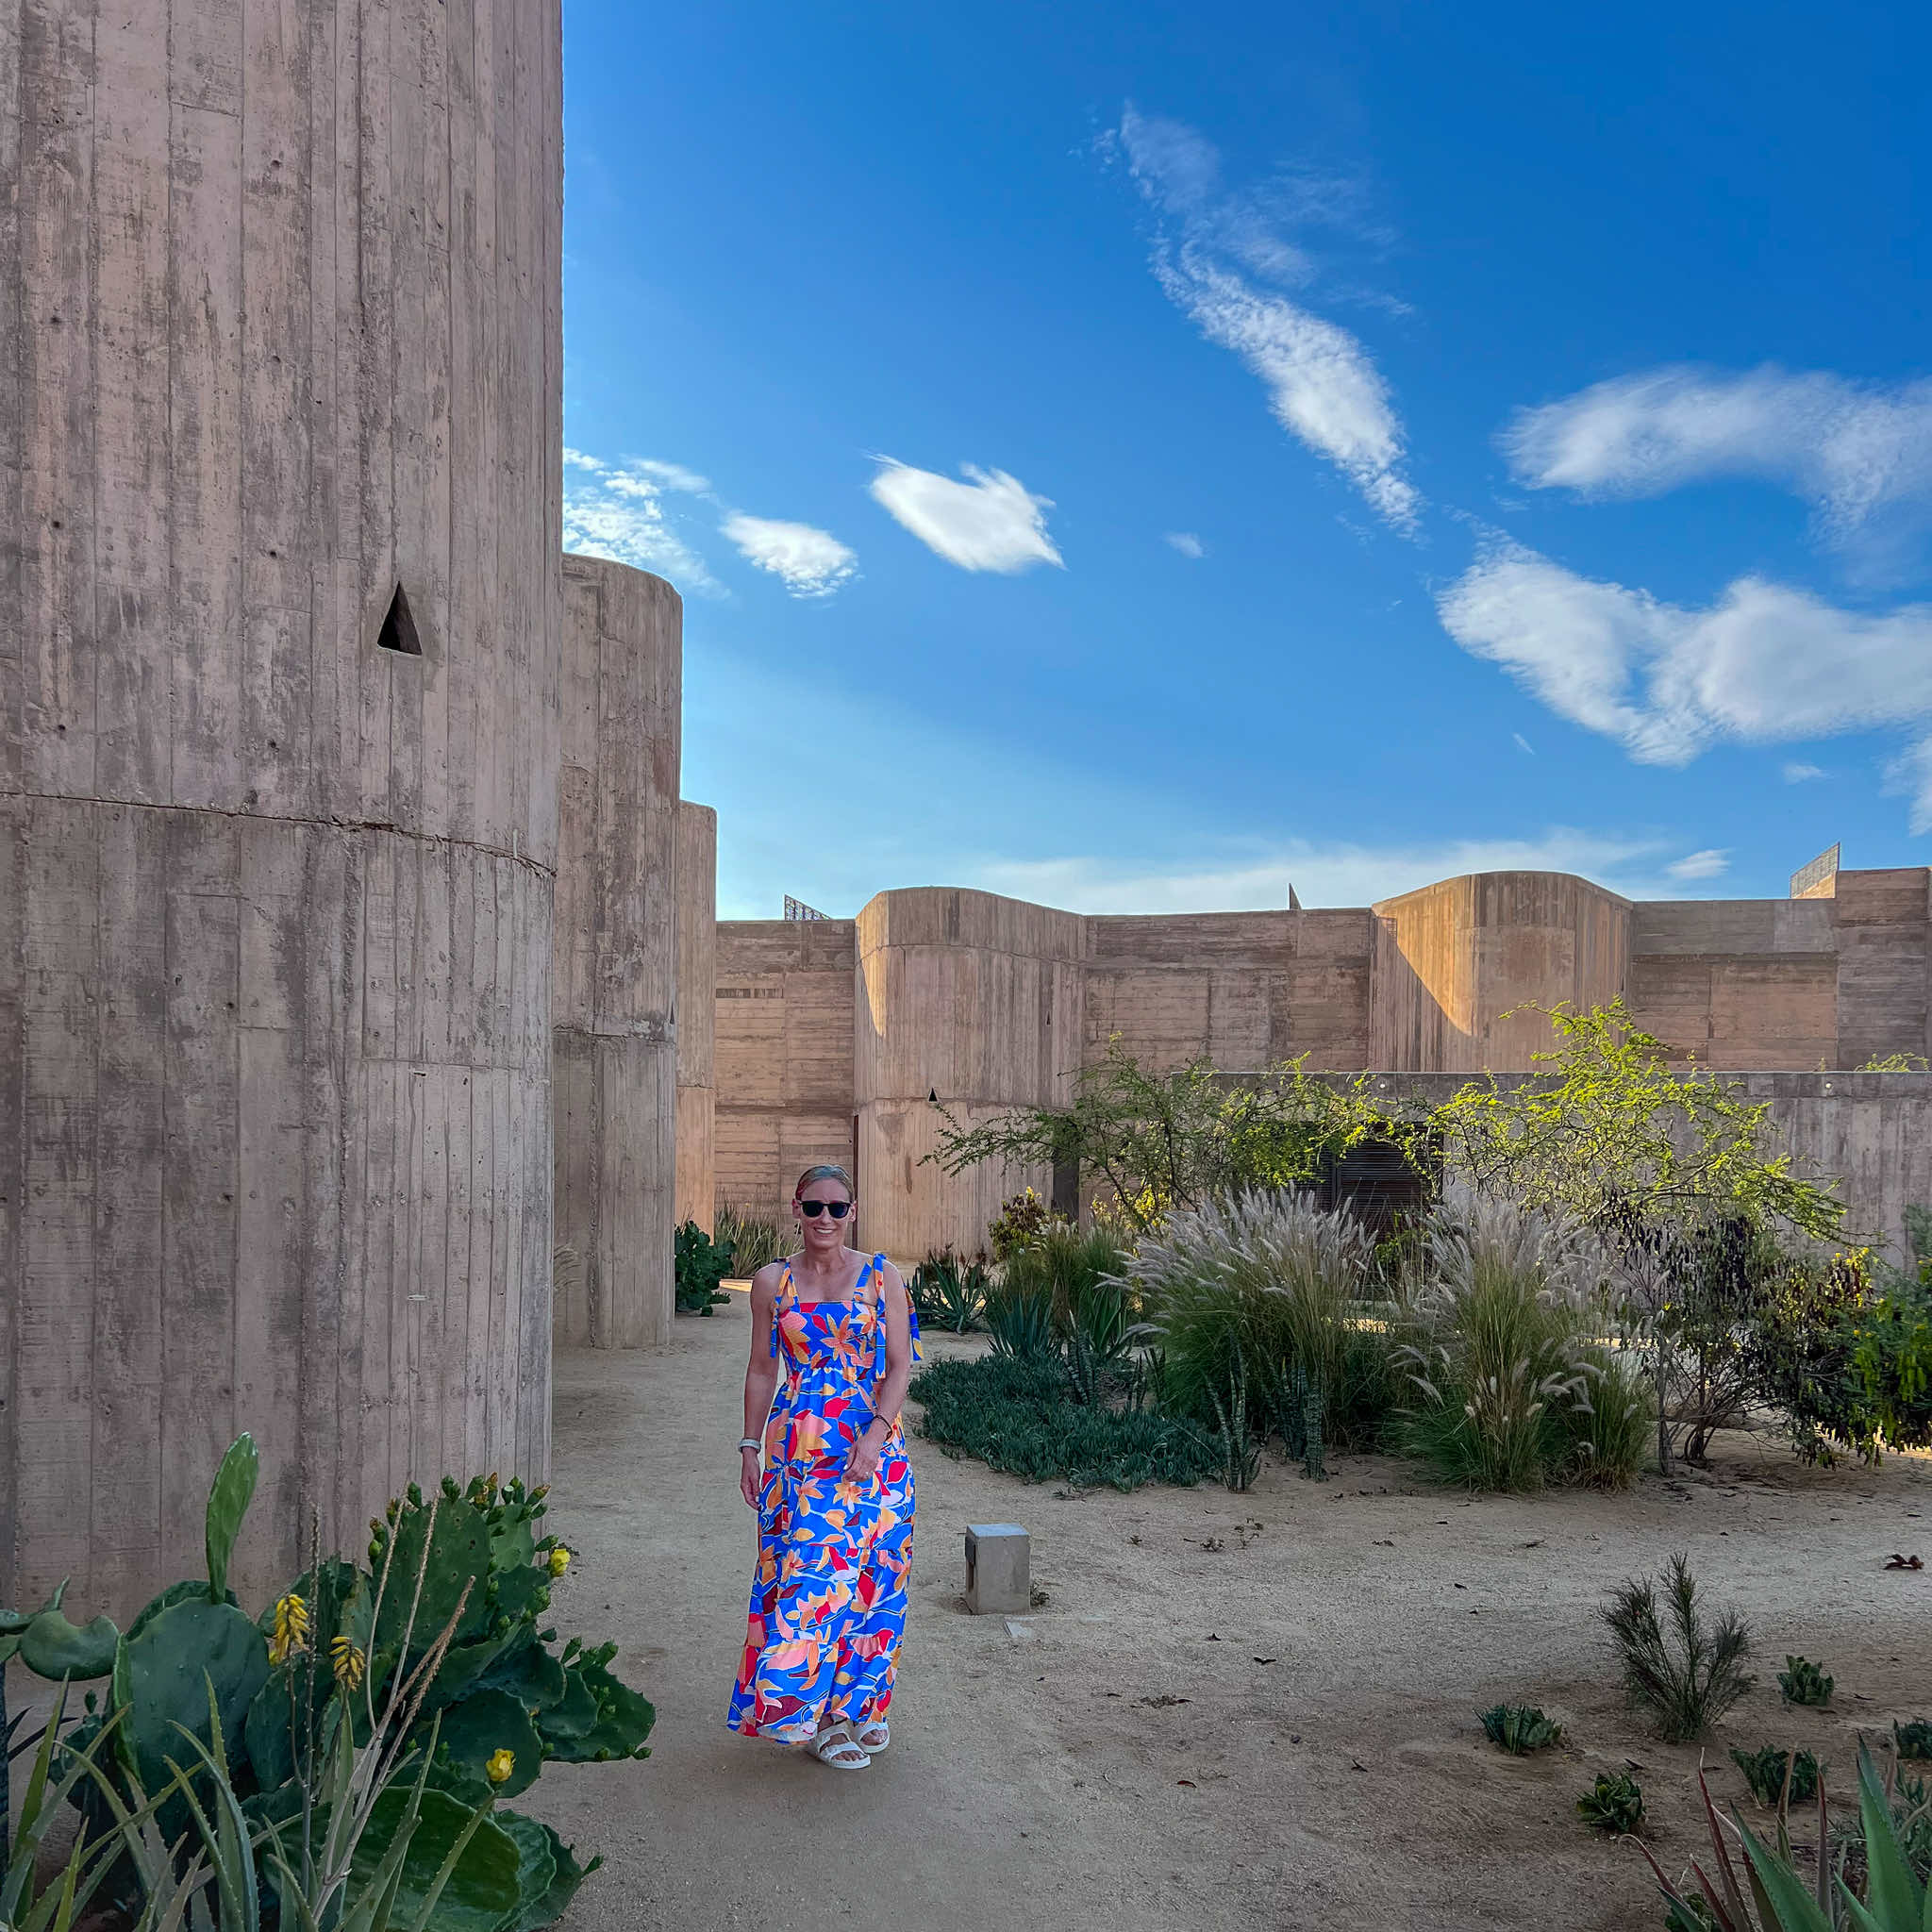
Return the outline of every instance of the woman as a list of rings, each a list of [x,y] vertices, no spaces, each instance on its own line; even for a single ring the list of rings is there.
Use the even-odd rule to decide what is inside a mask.
[[[745,1646],[727,1722],[742,1734],[801,1744],[833,1769],[860,1771],[890,1743],[889,1709],[905,1617],[914,1514],[914,1487],[899,1420],[911,1368],[913,1325],[904,1282],[883,1255],[865,1256],[845,1243],[857,1197],[844,1169],[828,1165],[808,1168],[795,1190],[792,1209],[801,1248],[790,1260],[760,1269],[752,1288],[753,1333],[744,1393],[741,1490],[759,1517],[759,1546]]]

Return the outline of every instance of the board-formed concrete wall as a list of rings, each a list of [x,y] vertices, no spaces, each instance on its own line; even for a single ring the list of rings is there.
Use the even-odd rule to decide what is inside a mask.
[[[1115,1041],[1151,1070],[1205,1060],[1223,1068],[1257,1068],[1298,1058],[1312,1071],[1524,1071],[1553,1041],[1548,1020],[1526,1008],[1607,1004],[1621,995],[1674,1058],[1749,1072],[1857,1066],[1876,1055],[1932,1053],[1932,871],[1836,872],[1803,901],[1633,903],[1570,875],[1513,872],[1452,879],[1369,908],[1080,919],[979,892],[935,890],[880,894],[856,923],[721,924],[719,1119],[721,1199],[770,1195],[798,1152],[834,1147],[847,1104],[855,1109],[868,1229],[903,1259],[946,1242],[975,1249],[1002,1195],[1050,1176],[983,1171],[955,1182],[924,1163],[941,1126],[930,1094],[973,1124],[1012,1106],[1063,1098],[1076,1071],[1096,1066]],[[855,1028],[855,1060],[841,1068],[825,1042],[848,1012]],[[808,1098],[797,1074],[809,1039],[813,1078]],[[841,974],[859,982],[849,1005]]]
[[[717,814],[712,808],[686,801],[680,804],[677,831],[677,1043],[675,1222],[696,1222],[707,1233],[713,1231],[716,1202],[715,1129],[716,1082],[715,1067],[717,941],[716,899]]]
[[[492,1469],[540,1477],[548,1464],[550,1326],[549,1030],[559,577],[561,84],[559,0],[309,0],[284,6],[14,4],[0,25],[0,1601],[27,1602],[71,1573],[71,1607],[125,1613],[199,1559],[206,1487],[227,1441],[244,1427],[262,1444],[264,1479],[237,1563],[244,1596],[295,1572],[311,1505],[348,1541],[407,1479]],[[380,647],[399,584],[410,622]]]
[[[1769,1152],[1789,1152],[1805,1174],[1836,1182],[1838,1197],[1847,1205],[1847,1239],[1874,1245],[1891,1260],[1903,1262],[1909,1254],[1903,1217],[1910,1207],[1932,1207],[1932,1074],[1809,1073],[1717,1069],[1709,1072],[1743,1102],[1768,1104]],[[1463,1085],[1467,1076],[1439,1073],[1392,1073],[1375,1075],[1369,1090],[1412,1108],[1441,1106]]]
[[[855,1070],[860,1213],[866,1244],[912,1258],[948,1243],[969,1253],[980,1246],[1002,1200],[1024,1185],[1050,1192],[1052,1171],[982,1167],[950,1177],[924,1159],[936,1148],[941,1123],[931,1097],[937,1093],[960,1125],[970,1127],[1018,1105],[1065,1103],[1081,1062],[1082,961],[1087,948],[1084,919],[974,891],[924,889],[882,893],[869,903],[857,921],[858,991]]]
[[[668,1340],[673,1314],[672,1257],[678,1048],[674,1018],[678,960],[678,878],[682,600],[666,580],[615,562],[573,556],[563,558],[566,624],[562,682],[553,1027],[556,1241],[569,1252],[558,1271],[554,1329],[558,1342],[625,1348],[658,1346]]]
[[[828,1160],[851,1168],[853,1158],[856,927],[852,921],[722,922],[718,929],[715,1061],[716,1086],[715,1166],[717,1205],[764,1216],[788,1216],[793,1185],[805,1167]]]

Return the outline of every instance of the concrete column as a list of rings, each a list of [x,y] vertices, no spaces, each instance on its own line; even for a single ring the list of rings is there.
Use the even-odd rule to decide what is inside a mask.
[[[612,562],[570,556],[563,560],[566,613],[554,995],[554,1157],[557,1241],[572,1255],[559,1273],[555,1328],[558,1341],[618,1348],[657,1346],[668,1340],[674,1307],[671,1258],[675,1163],[676,1037],[673,1017],[677,958],[676,879],[681,690],[681,599],[665,580]]]
[[[72,1573],[71,1608],[122,1615],[200,1561],[205,1491],[226,1441],[246,1427],[263,1446],[263,1481],[235,1576],[245,1600],[298,1569],[310,1507],[346,1541],[412,1477],[547,1471],[550,1326],[549,1016],[559,636],[561,81],[559,0],[311,0],[287,7],[71,3],[9,8],[0,28],[0,1601],[28,1602]]]
[[[711,808],[681,801],[677,824],[677,1048],[675,1223],[693,1222],[708,1233],[714,1230],[716,1205],[715,1120],[715,1008],[717,967],[716,878],[717,814]]]
[[[982,1166],[953,1178],[923,1159],[937,1144],[941,1124],[931,1095],[945,1103],[964,1124],[976,1124],[1017,1105],[1062,1103],[1071,1096],[1081,1056],[1081,974],[1088,936],[1081,917],[968,890],[922,889],[880,893],[858,914],[855,1061],[861,1222],[865,1242],[908,1264],[947,1242],[969,1254],[979,1247],[1004,1198],[1026,1185],[1050,1194],[1053,1171]]]

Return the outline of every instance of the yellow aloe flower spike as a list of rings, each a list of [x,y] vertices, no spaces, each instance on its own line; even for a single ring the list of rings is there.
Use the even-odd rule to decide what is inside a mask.
[[[274,1634],[269,1646],[270,1662],[281,1664],[292,1654],[306,1651],[308,1647],[309,1617],[306,1601],[299,1595],[292,1592],[277,1600],[275,1608]]]
[[[348,1690],[355,1690],[361,1682],[365,1667],[365,1654],[345,1635],[339,1635],[331,1641],[330,1649],[333,1672],[337,1681]]]

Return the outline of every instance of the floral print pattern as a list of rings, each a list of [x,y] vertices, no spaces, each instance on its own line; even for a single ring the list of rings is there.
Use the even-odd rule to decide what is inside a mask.
[[[840,1722],[860,1728],[884,1714],[891,1704],[906,1609],[915,1508],[914,1484],[901,1426],[895,1420],[872,1480],[856,1484],[844,1476],[849,1453],[874,1419],[874,1394],[886,1368],[886,1334],[877,1276],[885,1257],[875,1255],[863,1268],[850,1296],[837,1301],[800,1302],[788,1264],[774,1304],[772,1350],[785,1364],[785,1376],[765,1428],[758,1509],[759,1541],[744,1648],[726,1722],[741,1734],[802,1743]]]

